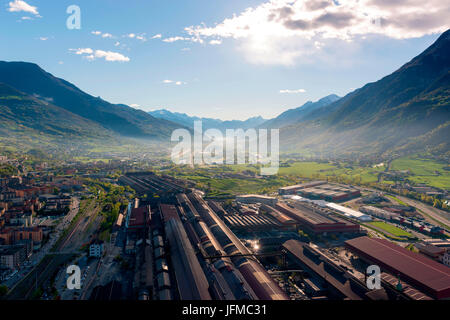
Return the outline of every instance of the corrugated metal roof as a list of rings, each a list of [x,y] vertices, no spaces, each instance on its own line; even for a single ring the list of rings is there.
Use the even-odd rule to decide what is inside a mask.
[[[345,242],[351,248],[363,253],[376,262],[378,261],[427,289],[434,295],[439,296],[443,294],[450,296],[450,268],[449,268],[422,255],[410,251],[402,247],[383,239],[374,239],[366,237],[356,238]]]

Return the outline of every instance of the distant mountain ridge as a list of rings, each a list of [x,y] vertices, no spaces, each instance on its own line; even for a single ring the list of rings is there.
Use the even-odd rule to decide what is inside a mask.
[[[281,129],[280,138],[284,150],[307,150],[324,155],[337,155],[357,153],[374,154],[381,154],[411,151],[441,150],[449,153],[448,131],[450,122],[450,29],[439,37],[437,41],[422,53],[391,74],[374,83],[370,83],[327,106],[316,109],[297,122]]]
[[[334,94],[331,94],[315,102],[309,101],[304,104],[298,108],[288,110],[284,112],[275,118],[267,121],[261,126],[268,128],[280,128],[294,124],[300,121],[315,110],[325,107],[340,99],[340,97]]]
[[[301,107],[285,111],[274,119],[266,120],[258,116],[244,121],[224,121],[217,119],[195,117],[166,110],[159,110],[148,113],[125,105],[113,104],[86,93],[67,81],[54,77],[35,64],[22,62],[0,62],[0,138],[12,144],[19,141],[24,143],[55,140],[70,142],[76,139],[83,142],[92,139],[99,141],[121,137],[142,138],[168,142],[172,131],[181,127],[192,128],[195,120],[203,120],[203,128],[231,129],[266,128],[280,128],[280,146],[282,152],[303,153],[334,157],[383,155],[388,156],[414,152],[438,152],[450,155],[450,68],[450,29],[441,35],[429,48],[391,74],[375,82],[367,84],[341,98],[335,95],[330,95],[315,102],[307,102]]]
[[[96,122],[86,119],[70,112],[65,109],[19,91],[3,83],[0,83],[0,136],[2,140],[12,145],[19,143],[25,143],[38,145],[44,142],[57,141],[62,142],[70,140],[77,140],[81,138],[86,142],[93,139],[111,139],[113,132],[104,128]]]
[[[97,123],[106,129],[125,137],[133,137],[157,139],[170,136],[171,132],[178,126],[168,121],[155,118],[141,110],[134,109],[128,106],[112,104],[98,97],[94,97],[82,91],[74,85],[62,79],[56,77],[46,72],[37,65],[32,63],[20,62],[0,62],[0,82],[4,83],[26,94],[51,103],[81,117],[93,121]]]
[[[216,128],[220,130],[231,129],[244,129],[255,128],[267,121],[263,118],[261,116],[253,117],[243,121],[239,120],[232,120],[226,121],[218,119],[208,118],[203,118],[194,116],[190,116],[184,113],[172,112],[168,110],[164,109],[159,109],[161,110],[150,111],[149,114],[156,118],[161,119],[167,120],[190,128],[194,128],[194,121],[202,121],[202,125],[204,129]]]

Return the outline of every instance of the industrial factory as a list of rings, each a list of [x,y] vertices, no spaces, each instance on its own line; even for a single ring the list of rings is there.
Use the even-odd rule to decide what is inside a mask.
[[[368,238],[364,224],[379,219],[390,221],[399,218],[398,214],[372,206],[363,206],[360,211],[327,200],[347,199],[357,196],[359,191],[320,181],[312,182],[279,189],[280,196],[252,195],[240,195],[230,201],[205,200],[202,192],[188,186],[181,181],[149,173],[133,173],[121,178],[122,183],[132,186],[142,196],[131,204],[124,219],[127,232],[126,252],[134,262],[135,278],[132,289],[140,300],[375,300],[417,300],[446,299],[450,297],[449,268],[436,261],[447,252],[447,247],[432,251],[429,243],[417,244],[421,254],[412,252],[386,240]],[[368,275],[365,268],[372,264],[380,265],[381,271],[381,289],[369,289],[365,283]],[[149,193],[157,193],[159,197],[145,197]],[[328,190],[320,195],[317,189]],[[337,194],[328,198],[333,192]]]
[[[361,194],[359,190],[350,187],[337,184],[330,184],[324,181],[314,181],[301,184],[285,187],[279,189],[279,195],[299,195],[311,199],[318,199],[335,202],[340,202],[345,201],[361,196]]]
[[[141,272],[147,274],[146,281],[135,282],[136,294],[143,298],[167,300],[285,300],[289,297],[270,276],[251,250],[242,243],[218,215],[222,215],[224,211],[218,203],[213,204],[214,211],[200,194],[195,192],[177,193],[154,206],[141,202],[130,209],[128,236],[135,246],[134,250],[130,250],[141,262]],[[244,222],[255,227],[266,224],[275,226],[280,224],[274,219],[255,218],[249,216]],[[129,178],[137,187],[152,188],[153,175]],[[146,232],[135,235],[138,227],[144,227]],[[147,220],[147,212],[152,212]],[[236,223],[240,222],[235,219],[230,219]],[[172,190],[178,188],[173,185]]]
[[[316,234],[337,233],[360,233],[360,226],[333,213],[331,209],[322,207],[313,203],[303,202],[294,202],[292,203],[280,203],[275,205],[275,209],[292,219],[298,222],[300,226]]]
[[[408,250],[387,240],[381,239],[374,239],[367,237],[361,237],[354,239],[348,240],[345,245],[352,251],[358,254],[358,256],[369,263],[378,265],[384,270],[392,274],[397,276],[433,298],[437,299],[450,298],[450,268],[420,254]]]

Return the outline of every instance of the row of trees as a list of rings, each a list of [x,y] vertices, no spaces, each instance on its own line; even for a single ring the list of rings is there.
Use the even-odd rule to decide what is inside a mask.
[[[448,211],[450,211],[450,206],[446,204],[447,203],[443,200],[433,197],[425,194],[412,191],[405,189],[392,189],[382,184],[375,184],[374,186],[381,190],[390,192],[394,193],[413,199],[426,203],[436,208]]]
[[[18,169],[15,167],[11,165],[7,164],[4,164],[0,165],[0,177],[10,176],[17,175],[18,173]]]
[[[121,186],[106,182],[103,182],[97,179],[86,179],[85,184],[89,189],[91,193],[97,196],[99,202],[102,206],[102,214],[104,217],[99,231],[101,235],[104,234],[109,234],[112,230],[113,225],[116,222],[121,211],[125,209],[131,199],[135,198],[135,192],[130,186]]]

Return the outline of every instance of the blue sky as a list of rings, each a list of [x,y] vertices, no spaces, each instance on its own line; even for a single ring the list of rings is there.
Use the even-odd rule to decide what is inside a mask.
[[[391,73],[432,44],[442,32],[448,29],[449,4],[445,1],[431,0],[425,9],[421,0],[399,0],[394,4],[384,0],[337,1],[317,0],[266,0],[262,1],[234,0],[186,0],[168,1],[134,0],[125,1],[109,0],[74,1],[28,0],[0,0],[0,60],[34,62],[52,74],[70,81],[86,92],[114,103],[122,103],[146,110],[163,108],[188,114],[226,119],[244,119],[258,114],[269,119],[290,108],[298,107],[308,100],[315,100],[332,93],[342,95]],[[81,10],[81,30],[69,30],[66,26],[67,6],[77,4]]]

